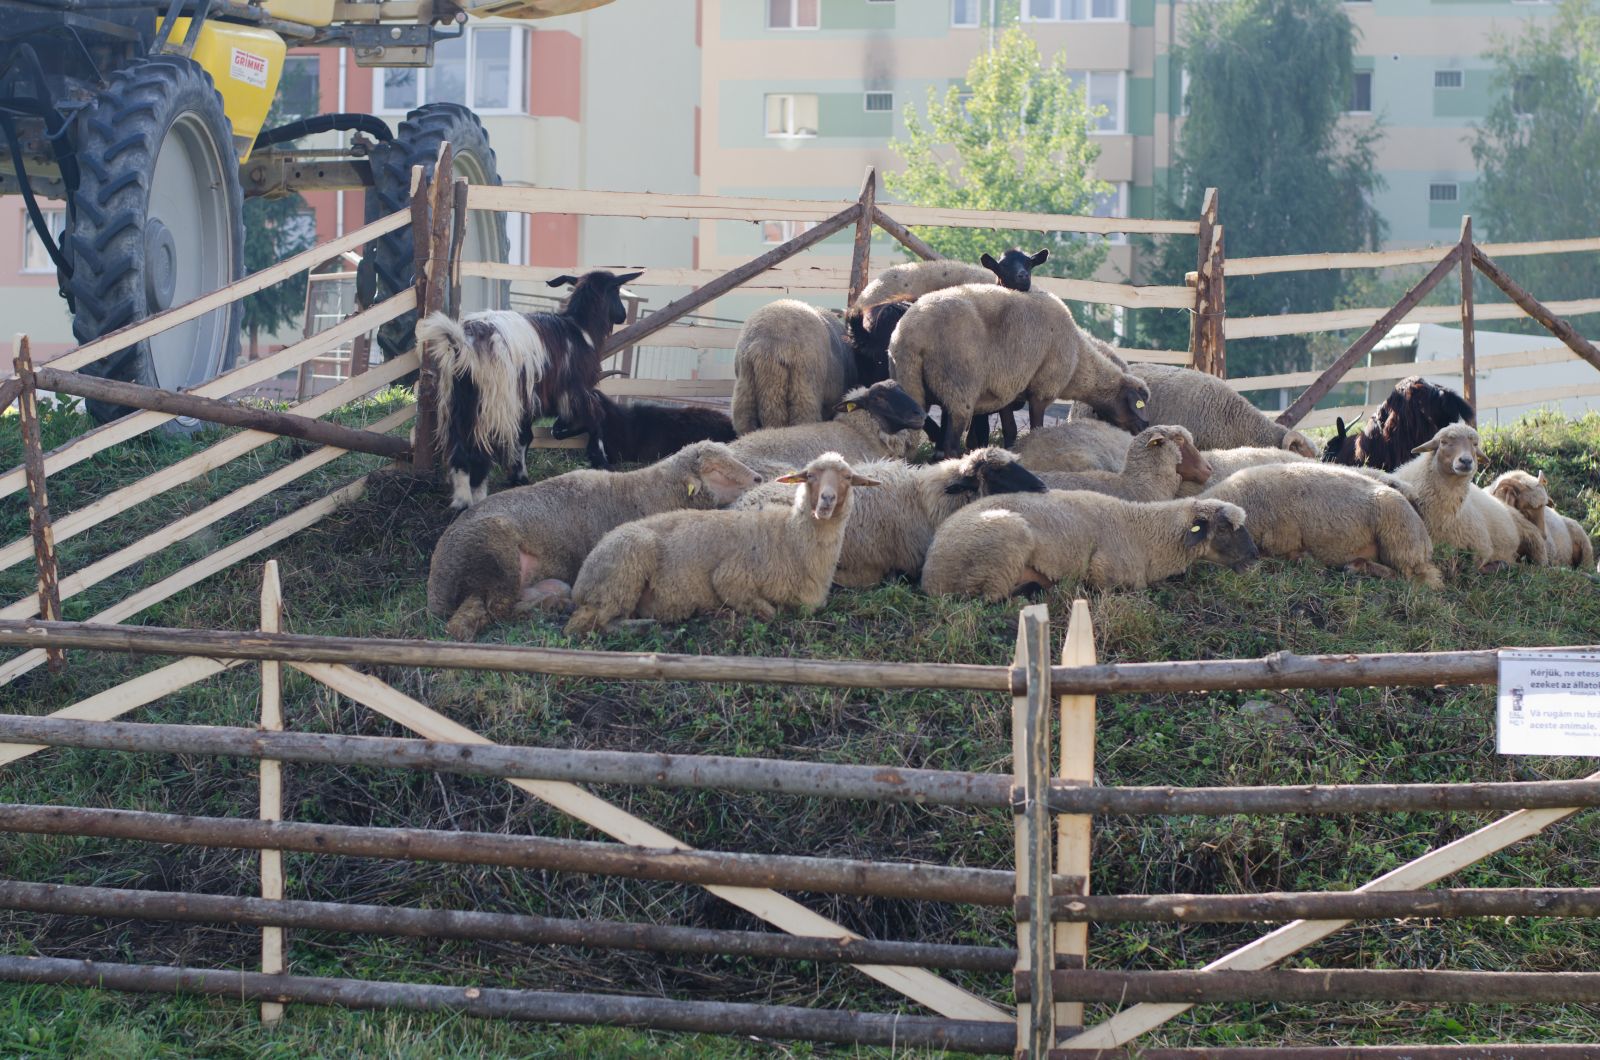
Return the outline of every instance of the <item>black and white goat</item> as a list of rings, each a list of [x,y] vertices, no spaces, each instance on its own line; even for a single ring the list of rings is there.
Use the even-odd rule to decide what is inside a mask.
[[[656,462],[698,441],[732,442],[737,435],[730,416],[714,409],[689,406],[676,406],[647,402],[619,403],[597,391],[595,398],[601,411],[601,430],[603,448],[608,459],[614,462]],[[552,437],[559,439],[574,437],[585,432],[585,428],[558,416],[551,428]]]
[[[588,458],[595,467],[608,466],[601,442],[602,411],[594,395],[600,377],[599,352],[612,330],[627,318],[621,295],[622,285],[642,274],[593,271],[581,277],[561,276],[547,282],[551,286],[572,285],[573,291],[559,311],[528,313],[498,310],[475,313],[458,322],[439,312],[417,324],[418,345],[431,350],[437,372],[438,445],[451,477],[453,510],[461,510],[486,497],[488,475],[496,461],[510,468],[513,485],[526,482],[526,453],[535,419],[552,411],[589,433]]]

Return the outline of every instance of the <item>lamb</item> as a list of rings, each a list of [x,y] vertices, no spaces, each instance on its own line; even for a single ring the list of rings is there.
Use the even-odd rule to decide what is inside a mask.
[[[896,572],[919,576],[927,549],[939,525],[962,506],[987,496],[1025,492],[1043,492],[1047,487],[1021,464],[1014,453],[995,447],[987,447],[938,464],[914,466],[896,460],[879,460],[857,465],[857,470],[878,482],[880,487],[862,495],[845,533],[834,584],[861,588],[877,584]],[[747,492],[732,508],[786,508],[792,505],[796,490],[790,486],[771,482]]]
[[[859,356],[847,340],[844,323],[834,314],[798,300],[784,299],[765,305],[750,316],[741,332],[735,350],[732,419],[739,435],[762,429],[823,421],[848,390],[889,377],[886,359],[875,364],[870,355]]]
[[[1414,489],[1414,502],[1434,541],[1472,552],[1482,572],[1490,572],[1516,562],[1520,552],[1541,566],[1548,561],[1544,534],[1530,522],[1471,482],[1479,462],[1486,461],[1476,429],[1460,422],[1440,429],[1432,439],[1414,448],[1415,457],[1394,472],[1394,477]]]
[[[728,504],[762,479],[720,443],[700,441],[651,466],[632,472],[574,471],[528,486],[503,491],[469,510],[448,527],[433,551],[428,584],[428,608],[433,615],[448,618],[448,632],[456,640],[472,640],[492,621],[508,621],[514,612],[562,598],[586,556],[607,531],[625,522],[680,508],[708,508]]]
[[[1011,289],[1025,292],[1031,289],[1031,272],[1049,258],[1049,251],[1045,248],[1030,256],[1018,248],[1011,248],[1004,253],[998,262],[986,253],[980,256],[981,266],[943,259],[902,264],[887,269],[869,284],[860,295],[859,304],[870,305],[901,296],[915,298],[945,288],[976,283],[997,283]]]
[[[676,406],[638,401],[622,404],[597,391],[592,395],[599,410],[600,431],[605,452],[611,462],[655,462],[697,441],[732,442],[737,435],[727,414],[714,409],[689,406]],[[557,440],[585,434],[585,426],[558,416],[552,425],[551,434]]]
[[[633,616],[673,621],[725,607],[770,621],[782,606],[817,609],[827,597],[854,505],[853,489],[877,485],[874,480],[858,473],[838,453],[826,453],[778,481],[802,486],[788,509],[663,513],[623,525],[607,534],[583,564],[573,588],[574,611],[565,630],[573,635],[603,628],[617,619]]]
[[[763,474],[779,474],[801,468],[824,452],[835,451],[848,461],[860,462],[885,457],[905,458],[916,448],[925,413],[892,379],[851,391],[834,409],[834,418],[826,422],[760,430],[742,436],[730,444],[730,450],[739,459]]]
[[[1143,588],[1153,582],[1183,573],[1193,563],[1204,560],[1242,569],[1255,562],[1259,554],[1245,526],[1246,513],[1235,505],[1204,498],[1144,504],[1089,492],[1053,490],[1047,493],[990,498],[963,508],[940,527],[929,550],[921,583],[929,594],[979,596],[996,603],[1018,592],[1063,581],[1095,588]]]
[[[1175,499],[1184,483],[1202,487],[1213,475],[1211,466],[1193,444],[1192,437],[1184,427],[1164,425],[1148,428],[1129,441],[1122,471],[1042,472],[1039,477],[1053,490],[1086,490],[1118,497],[1130,501],[1155,502]]]
[[[1442,577],[1432,561],[1433,542],[1423,521],[1404,493],[1362,473],[1309,460],[1244,467],[1206,489],[1202,496],[1238,505],[1248,513],[1251,534],[1262,554],[1293,560],[1305,554],[1326,565],[1385,578],[1404,576],[1434,588],[1442,586]]]
[[[1062,397],[1087,402],[1112,422],[1131,431],[1150,425],[1145,410],[1149,388],[1106,353],[1106,349],[1079,328],[1065,304],[1046,291],[1016,292],[993,285],[974,284],[935,292],[919,299],[896,328],[890,346],[895,376],[919,405],[935,400],[943,406],[943,450],[946,456],[956,456],[974,413],[985,414],[1007,408],[1016,398],[1026,395],[1032,429],[1042,427],[1045,407]]]
[[[1131,438],[1129,432],[1095,419],[1083,419],[1039,428],[1022,434],[1014,448],[1031,469],[1037,472],[1052,471],[1078,472],[1099,470],[1121,472]]]
[[[1545,538],[1548,564],[1553,566],[1570,567],[1586,570],[1595,563],[1593,543],[1581,523],[1558,513],[1549,496],[1547,479],[1542,471],[1536,476],[1519,470],[1504,473],[1491,484],[1487,492],[1540,528]]]
[[[1270,419],[1221,379],[1186,367],[1141,363],[1130,366],[1129,371],[1149,385],[1150,397],[1145,411],[1151,422],[1179,424],[1189,428],[1201,450],[1260,446],[1286,449],[1303,456],[1315,458],[1318,453],[1309,438]],[[1083,419],[1088,414],[1074,405],[1072,419]]]

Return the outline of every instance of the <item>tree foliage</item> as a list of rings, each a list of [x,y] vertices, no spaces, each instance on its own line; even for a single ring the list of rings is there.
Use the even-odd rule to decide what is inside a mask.
[[[245,272],[254,273],[309,248],[315,243],[315,228],[308,205],[298,193],[274,198],[257,197],[246,200],[243,210]],[[254,356],[261,333],[270,335],[299,321],[304,313],[307,281],[303,273],[246,298],[242,308],[242,327],[250,339],[251,352]],[[275,100],[268,116],[266,127],[271,128],[283,120],[279,101]]]
[[[1595,0],[1563,0],[1552,20],[1529,24],[1518,38],[1499,41],[1489,54],[1495,65],[1495,100],[1477,134],[1472,150],[1480,172],[1472,198],[1475,234],[1479,240],[1520,241],[1570,238],[1600,234],[1600,79],[1600,7]],[[1593,254],[1525,257],[1507,263],[1522,284],[1542,300],[1591,297],[1600,287],[1600,262]]]
[[[1096,197],[1112,192],[1111,186],[1089,174],[1100,149],[1089,133],[1097,116],[1071,81],[1062,59],[1045,64],[1034,41],[1023,29],[1013,27],[998,36],[994,48],[976,57],[966,75],[965,92],[952,86],[941,99],[930,89],[925,125],[911,105],[906,110],[907,139],[890,142],[905,163],[904,171],[886,175],[887,190],[915,205],[985,210],[1090,214]],[[1042,274],[1088,276],[1105,260],[1105,244],[1068,235],[970,229],[936,229],[920,234],[942,255],[975,263],[984,251],[995,255],[1012,244],[1033,250],[1048,246],[1052,258],[1038,270]]]
[[[1166,210],[1171,217],[1192,218],[1199,215],[1205,188],[1219,188],[1219,209],[1228,258],[1375,248],[1383,227],[1370,199],[1382,182],[1374,171],[1375,128],[1352,128],[1341,120],[1351,96],[1356,29],[1337,0],[1221,0],[1188,6],[1181,45],[1173,51],[1175,62],[1189,74],[1188,105],[1171,171]],[[1334,309],[1347,282],[1341,272],[1328,270],[1248,278],[1227,287],[1229,317]],[[1311,342],[1302,336],[1228,344],[1229,372],[1238,375],[1309,368]],[[1177,283],[1197,264],[1193,239],[1168,239],[1157,250],[1155,271],[1160,282]],[[1188,322],[1171,318],[1151,326],[1143,336],[1158,345],[1184,348]]]

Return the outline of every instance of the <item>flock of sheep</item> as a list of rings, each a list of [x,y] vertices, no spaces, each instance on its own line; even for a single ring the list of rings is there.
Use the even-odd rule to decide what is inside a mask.
[[[752,314],[737,343],[732,424],[701,411],[637,405],[628,411],[630,447],[662,458],[636,471],[580,470],[477,500],[447,529],[433,552],[427,602],[458,640],[537,609],[569,613],[568,633],[584,633],[633,617],[671,621],[722,609],[771,619],[781,608],[819,608],[833,585],[870,586],[896,574],[917,578],[928,593],[978,596],[993,601],[1061,582],[1097,588],[1142,588],[1205,560],[1241,570],[1261,556],[1310,559],[1357,573],[1441,585],[1434,543],[1463,548],[1485,572],[1518,562],[1592,568],[1594,549],[1580,525],[1552,509],[1542,476],[1510,471],[1484,491],[1471,481],[1484,459],[1477,432],[1464,421],[1442,426],[1393,469],[1321,463],[1309,438],[1270,420],[1222,381],[1187,368],[1129,363],[1081,328],[1058,297],[1031,287],[1030,272],[1044,257],[1013,250],[981,267],[945,261],[895,266],[875,281],[843,319],[799,301],[781,300]],[[470,375],[473,358],[503,357],[507,348],[486,325],[486,340],[445,351],[443,360]],[[429,336],[471,335],[471,321],[428,323]],[[1073,402],[1068,422],[1045,426],[1044,409],[1059,399]],[[988,417],[1000,413],[1008,449],[987,445]],[[911,464],[926,432],[944,459]],[[1032,428],[1018,439],[1009,417],[1026,406]],[[520,469],[521,452],[501,455]]]

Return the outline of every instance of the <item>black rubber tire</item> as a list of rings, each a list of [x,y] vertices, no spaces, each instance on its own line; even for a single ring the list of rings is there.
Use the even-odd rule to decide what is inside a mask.
[[[365,216],[368,223],[410,206],[411,170],[419,164],[431,178],[440,143],[449,140],[455,158],[465,157],[486,184],[500,185],[495,154],[478,116],[462,105],[432,102],[409,112],[392,141],[375,145],[370,156],[373,182],[365,197]],[[379,300],[411,287],[415,279],[413,240],[409,226],[379,238],[370,255],[375,269]],[[399,357],[413,346],[416,313],[407,313],[381,327],[377,338],[385,358]],[[494,218],[493,259],[504,262],[507,257],[508,244],[503,214],[480,214],[475,211],[473,215]],[[484,308],[470,305],[463,309]]]
[[[156,158],[174,125],[188,115],[187,129],[208,138],[219,155],[221,179],[214,192],[225,199],[232,246],[220,251],[227,276],[211,290],[243,276],[242,192],[231,126],[210,76],[196,62],[176,55],[145,59],[112,74],[107,87],[78,118],[75,148],[80,177],[64,242],[73,271],[70,283],[74,336],[81,344],[158,312],[148,298],[146,234]],[[170,389],[193,387],[233,367],[237,357],[242,307],[238,302],[195,323],[207,340],[196,349],[186,379],[160,379],[148,340],[127,348],[83,369],[90,374]],[[129,412],[126,408],[89,400],[90,414],[103,423]],[[194,430],[202,424],[182,417],[172,422],[174,430]]]

